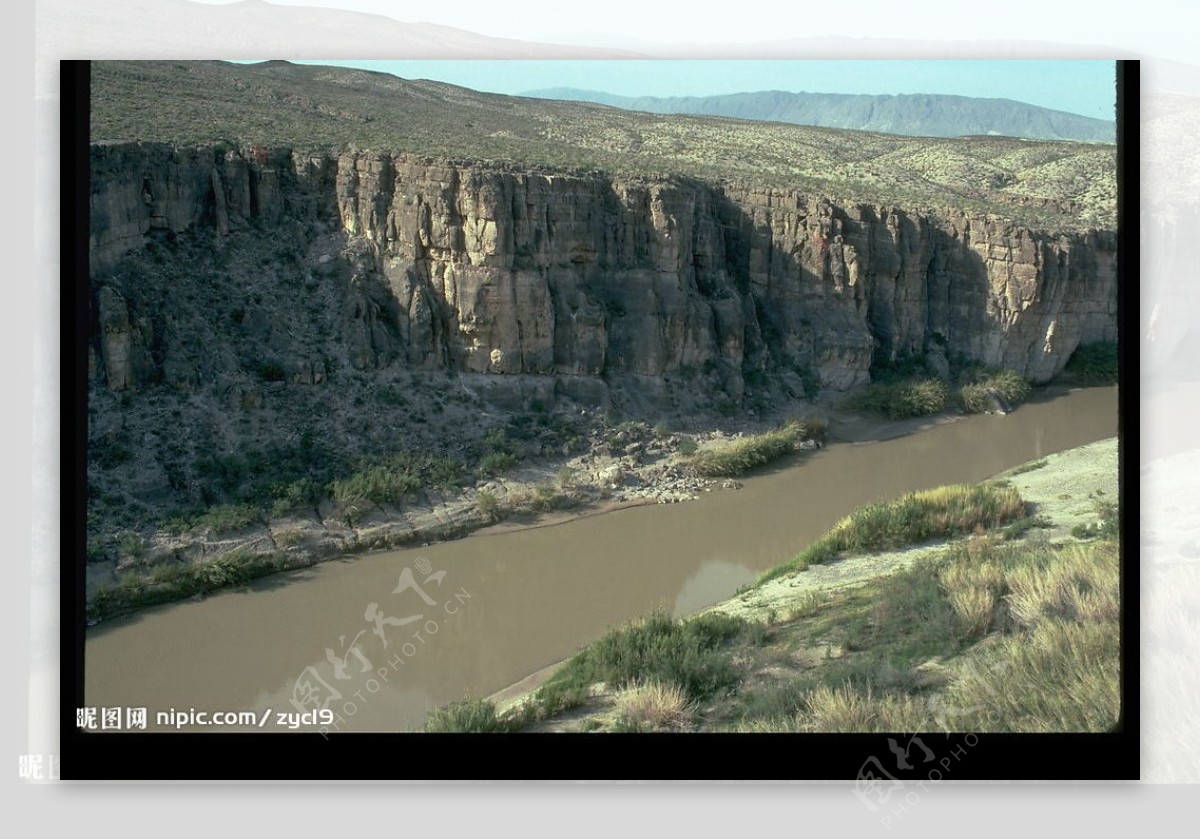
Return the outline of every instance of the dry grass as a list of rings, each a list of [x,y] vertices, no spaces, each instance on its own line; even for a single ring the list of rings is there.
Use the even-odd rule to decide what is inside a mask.
[[[1005,577],[1011,593],[1007,596],[1009,611],[1023,627],[1034,627],[1046,619],[1092,622],[1116,622],[1120,612],[1119,591],[1119,568],[1115,558],[1116,546],[1110,542],[1095,547],[1073,546],[1066,548],[1056,556],[1056,563],[1044,565],[1032,564],[1011,570]]]
[[[962,713],[954,725],[980,731],[1096,731],[1111,728],[1119,713],[1119,655],[1120,635],[1119,550],[1115,541],[1102,541],[1085,545],[991,547],[981,564],[966,551],[959,553],[939,575],[947,597],[968,631],[981,634],[998,627],[1003,631],[996,644],[974,651],[957,671],[945,698],[946,706]]]
[[[1015,542],[980,535],[914,567],[873,583],[864,595],[831,594],[825,602],[799,611],[775,633],[794,633],[812,644],[833,642],[847,650],[843,656],[799,673],[788,686],[759,686],[743,700],[736,726],[741,731],[893,732],[898,731],[1104,731],[1118,720],[1120,643],[1119,547],[1113,538],[1057,546],[1041,538]]]
[[[947,706],[970,711],[955,719],[956,727],[977,731],[1008,731],[1023,732],[1056,731],[1080,732],[1109,730],[1116,722],[1120,711],[1119,680],[1119,636],[1114,622],[1076,624],[1059,621],[1046,621],[1030,633],[1007,638],[991,655],[971,663],[982,667],[964,667],[946,695]]]
[[[822,686],[809,693],[806,699],[806,723],[812,730],[824,732],[867,731],[875,730],[878,719],[878,703],[871,690],[857,691],[848,685],[834,687]]]
[[[694,706],[683,689],[676,684],[649,681],[634,685],[621,692],[614,701],[617,718],[617,729],[624,731],[647,732],[676,731],[686,730],[692,721]]]

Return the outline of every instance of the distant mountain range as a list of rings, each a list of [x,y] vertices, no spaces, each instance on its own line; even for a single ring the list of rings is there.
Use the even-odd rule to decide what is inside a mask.
[[[528,97],[589,102],[648,113],[708,115],[834,128],[863,130],[910,136],[944,137],[993,135],[1024,138],[1114,143],[1116,123],[1045,108],[1013,100],[927,94],[895,95],[864,95],[766,91],[702,97],[626,97],[600,92],[566,88],[553,88],[524,92]]]

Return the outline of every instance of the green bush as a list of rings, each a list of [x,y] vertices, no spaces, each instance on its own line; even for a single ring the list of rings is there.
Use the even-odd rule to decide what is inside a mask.
[[[1044,468],[1049,462],[1045,459],[1041,459],[1036,461],[1025,464],[1010,471],[1009,476],[1015,476],[1038,470]]]
[[[483,490],[478,493],[476,503],[477,509],[482,513],[489,517],[494,519],[498,517],[499,511],[499,503],[495,494],[489,491]]]
[[[479,698],[467,698],[431,711],[427,717],[425,731],[433,733],[475,733],[504,732],[513,730],[513,724],[506,719],[499,716],[494,705],[490,700]]]
[[[420,477],[405,464],[385,464],[365,466],[344,479],[333,481],[330,486],[330,495],[336,505],[342,510],[365,503],[398,505],[408,496],[422,487]]]
[[[118,535],[114,541],[114,547],[118,558],[122,560],[134,560],[141,559],[145,554],[145,545],[143,539],[137,534],[130,532],[125,532]]]
[[[486,477],[496,476],[512,468],[518,463],[518,459],[513,455],[507,452],[491,452],[484,456],[480,461],[478,469],[480,475]]]
[[[1071,535],[1079,539],[1116,539],[1119,533],[1119,511],[1117,506],[1111,503],[1101,503],[1096,506],[1096,513],[1098,518],[1096,522],[1078,524],[1072,528]]]
[[[147,578],[132,574],[123,575],[115,585],[98,587],[87,610],[89,619],[100,620],[148,606],[170,602],[233,585],[238,585],[288,568],[287,556],[280,552],[261,554],[237,550],[206,561],[158,566]]]
[[[992,410],[992,392],[998,393],[1014,408],[1027,398],[1031,391],[1031,384],[1013,370],[1004,370],[986,370],[975,372],[959,391],[959,399],[964,411],[968,413],[982,413]]]
[[[921,378],[901,381],[872,383],[862,392],[847,399],[843,405],[850,410],[880,414],[890,419],[899,419],[934,414],[945,409],[949,394],[946,383],[937,378]]]
[[[978,528],[990,529],[1005,525],[1028,515],[1027,506],[1013,486],[981,485],[952,485],[905,495],[893,501],[861,507],[842,520],[824,536],[792,560],[765,573],[759,580],[759,584],[815,564],[824,563],[843,553],[861,553],[902,548],[932,539],[972,533]]]
[[[585,699],[587,686],[600,681],[619,688],[652,681],[677,685],[692,699],[704,698],[733,684],[739,678],[727,652],[722,650],[726,643],[751,631],[751,625],[744,620],[718,613],[705,614],[686,621],[676,621],[664,612],[658,611],[641,620],[610,631],[574,657],[535,696],[536,701],[551,715]]]
[[[277,484],[271,490],[274,500],[271,507],[271,516],[277,518],[282,517],[299,510],[312,507],[317,501],[320,495],[320,488],[317,483],[309,479],[301,479],[285,484]]]
[[[236,505],[228,504],[210,507],[194,519],[193,527],[208,528],[215,534],[224,533],[241,529],[262,522],[258,509],[250,505]]]
[[[376,462],[363,461],[357,471],[344,478],[332,481],[329,486],[330,496],[339,509],[346,511],[368,504],[384,504],[399,505],[409,496],[423,489],[433,487],[444,489],[455,486],[462,480],[463,465],[455,459],[435,456],[398,453]]]

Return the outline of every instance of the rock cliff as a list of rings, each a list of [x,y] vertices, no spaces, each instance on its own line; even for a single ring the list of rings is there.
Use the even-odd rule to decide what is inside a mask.
[[[245,365],[234,342],[203,320],[232,320],[274,354],[263,377],[318,385],[331,373],[330,340],[351,368],[366,371],[395,367],[476,375],[482,383],[533,377],[580,399],[602,401],[613,386],[662,397],[664,380],[684,381],[740,404],[749,384],[771,375],[799,396],[806,381],[839,391],[867,382],[870,365],[914,355],[961,356],[1045,381],[1060,370],[1079,343],[1116,339],[1116,235],[1109,231],[1057,235],[974,214],[858,204],[849,205],[792,191],[741,188],[681,178],[650,180],[522,172],[499,165],[369,153],[306,155],[285,148],[111,144],[92,148],[91,229],[94,376],[108,389],[119,392],[159,381],[197,389]],[[238,236],[256,238],[265,292],[239,311],[228,313],[228,283],[192,273],[182,240],[202,236],[216,254]],[[150,247],[194,305],[184,314],[163,281],[155,291],[131,281],[127,258]]]

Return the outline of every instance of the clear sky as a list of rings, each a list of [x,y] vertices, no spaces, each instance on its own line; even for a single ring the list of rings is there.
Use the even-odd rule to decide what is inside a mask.
[[[642,95],[665,96],[708,95],[765,90],[877,94],[932,93],[1011,99],[1097,118],[1113,119],[1115,103],[1115,71],[1113,61],[1059,61],[793,60],[664,60],[560,61],[369,60],[363,61],[316,61],[308,63],[354,66],[391,73],[409,79],[431,79],[495,93],[516,94],[540,88],[569,87],[633,96]]]

